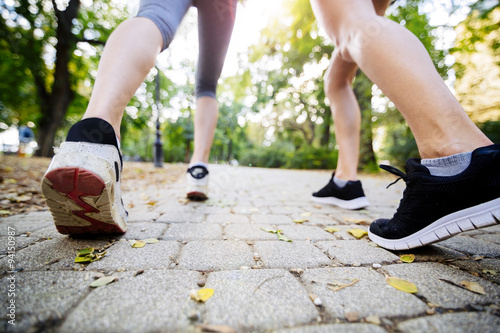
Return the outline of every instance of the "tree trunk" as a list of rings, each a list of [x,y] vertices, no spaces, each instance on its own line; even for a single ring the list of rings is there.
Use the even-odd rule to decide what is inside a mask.
[[[359,104],[361,112],[361,125],[360,148],[359,168],[362,169],[365,167],[372,165],[376,165],[376,157],[373,148],[372,117],[372,108],[371,103],[373,83],[367,78],[365,74],[359,71],[353,86],[354,92]]]
[[[332,136],[330,132],[332,115],[331,114],[331,110],[328,108],[325,112],[323,116],[324,119],[320,143],[322,147],[328,147],[328,145]]]
[[[74,92],[72,92],[69,69],[69,64],[72,51],[76,45],[76,41],[71,31],[72,21],[77,17],[80,6],[80,0],[70,0],[67,8],[63,11],[58,10],[54,0],[53,3],[54,9],[58,22],[56,37],[58,41],[56,47],[56,56],[54,76],[54,80],[50,94],[43,99],[41,103],[48,103],[48,107],[42,107],[42,116],[39,124],[38,137],[37,139],[39,148],[36,153],[37,156],[45,156],[49,157],[53,155],[53,147],[55,135],[57,130],[61,125],[68,108],[74,97]],[[47,93],[39,90],[43,89],[41,82],[44,79],[38,78],[37,83],[37,87],[39,91],[39,95]]]

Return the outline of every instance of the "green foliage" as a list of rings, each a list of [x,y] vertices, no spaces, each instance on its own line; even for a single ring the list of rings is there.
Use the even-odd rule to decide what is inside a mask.
[[[256,148],[243,152],[239,161],[241,165],[245,165],[257,167],[283,168],[302,169],[330,169],[332,165],[336,165],[339,152],[330,150],[326,147],[318,147],[304,146],[297,149],[290,143],[279,141],[267,147]]]
[[[496,121],[487,121],[479,124],[479,127],[488,138],[495,143],[500,143],[500,120]]]

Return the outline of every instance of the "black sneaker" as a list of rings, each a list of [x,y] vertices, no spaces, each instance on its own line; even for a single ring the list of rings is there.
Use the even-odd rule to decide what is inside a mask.
[[[344,187],[338,187],[333,181],[333,177],[335,173],[332,176],[327,185],[317,192],[313,193],[311,200],[315,202],[334,205],[346,209],[354,210],[363,208],[369,206],[369,202],[364,193],[360,181],[348,181]]]
[[[471,162],[468,168],[458,175],[446,177],[431,176],[428,169],[420,164],[420,159],[411,159],[406,162],[406,175],[401,171],[389,166],[380,166],[386,170],[397,175],[407,183],[400,205],[392,219],[378,219],[371,224],[369,230],[369,238],[382,247],[393,250],[411,249],[445,239],[465,231],[484,227],[500,223],[500,144],[480,148],[473,151]]]

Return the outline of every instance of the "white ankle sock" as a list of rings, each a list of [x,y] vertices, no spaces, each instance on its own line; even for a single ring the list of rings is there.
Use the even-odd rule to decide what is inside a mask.
[[[340,188],[342,188],[346,185],[348,181],[340,179],[334,176],[333,178],[333,182],[336,183],[334,184]]]
[[[422,159],[421,164],[429,169],[431,175],[436,176],[453,176],[458,174],[462,172],[470,165],[472,154],[472,152],[466,152],[440,158],[428,159]]]

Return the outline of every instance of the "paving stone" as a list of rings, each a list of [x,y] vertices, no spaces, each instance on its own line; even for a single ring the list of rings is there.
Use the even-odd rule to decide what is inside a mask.
[[[214,239],[222,239],[222,227],[217,224],[193,223],[180,223],[171,225],[165,234],[161,239],[170,240],[191,240]]]
[[[35,231],[30,234],[30,237],[49,238],[56,238],[67,237],[67,235],[64,235],[58,232],[56,228],[54,223],[52,223],[52,224],[46,227],[39,229]]]
[[[142,274],[132,277],[121,278],[116,282],[94,290],[68,316],[61,327],[59,332],[145,332],[179,332],[194,331],[188,317],[193,310],[197,310],[198,304],[189,298],[191,289],[198,289],[196,282],[200,277],[199,272],[175,271],[169,271],[146,271]]]
[[[440,244],[438,245],[449,248],[472,255],[477,256],[483,256],[496,257],[500,258],[500,245],[480,240],[475,238],[463,236],[459,235],[443,241],[438,243]]]
[[[494,259],[484,258],[486,259],[476,260],[472,259],[464,260],[456,260],[450,263],[451,264],[464,270],[475,275],[477,274],[490,281],[500,284],[500,259]]]
[[[268,213],[268,209],[260,207],[260,208],[255,207],[251,205],[239,205],[231,208],[230,211],[231,213],[238,214],[248,215],[253,214],[263,214]]]
[[[304,225],[284,225],[279,227],[287,237],[296,240],[327,240],[336,239],[335,236],[319,227],[315,226],[305,225],[309,223],[304,221]]]
[[[0,287],[3,294],[0,298],[2,307],[2,315],[0,321],[0,331],[5,332],[35,332],[42,328],[52,326],[58,322],[62,321],[64,315],[79,303],[81,298],[89,292],[89,286],[90,282],[85,280],[88,272],[61,271],[55,272],[37,271],[39,272],[20,272],[8,275],[0,279]],[[8,319],[6,309],[11,299],[15,300],[15,326],[8,324]],[[8,289],[15,289],[15,297],[8,297]],[[8,287],[13,284],[13,288]]]
[[[471,312],[469,313],[450,313],[412,319],[398,324],[397,327],[398,331],[403,332],[451,332],[458,333],[481,332],[498,332],[500,325],[500,318],[491,314],[478,312]]]
[[[353,323],[347,324],[341,323],[343,324],[328,324],[324,325],[304,326],[279,330],[275,333],[386,333],[387,331],[382,327],[370,324],[358,323]]]
[[[329,217],[333,218],[341,224],[347,225],[353,228],[358,228],[362,226],[366,228],[372,221],[372,218],[369,216],[367,216],[365,211],[355,211],[340,209],[338,213],[334,214],[330,214]],[[362,223],[355,223],[351,221],[362,221]]]
[[[295,206],[281,205],[277,205],[279,206],[272,206],[268,207],[268,208],[272,214],[288,214],[299,213],[303,213],[304,211],[302,208]]]
[[[39,239],[38,237],[30,235],[29,237],[25,237],[13,236],[13,238],[5,237],[0,237],[0,254],[3,255],[7,254],[9,252],[15,252],[20,250],[38,241]]]
[[[205,217],[205,215],[196,213],[190,213],[175,212],[171,213],[166,213],[160,216],[156,221],[157,222],[176,223],[199,223],[204,221]]]
[[[280,214],[255,214],[251,215],[251,221],[254,223],[268,225],[294,224],[293,223],[292,218],[286,215]]]
[[[249,220],[247,216],[238,214],[212,214],[207,216],[207,223],[232,224],[235,223],[240,224],[249,223]]]
[[[230,214],[232,209],[229,207],[222,207],[214,206],[202,205],[204,206],[197,207],[195,211],[198,214]]]
[[[226,236],[230,239],[253,240],[276,240],[277,238],[276,234],[268,233],[260,228],[275,230],[272,226],[268,225],[256,224],[231,224],[224,227],[224,231]]]
[[[500,246],[500,234],[496,234],[490,233],[492,234],[482,234],[472,237],[483,241],[499,244]]]
[[[224,241],[217,240],[209,241],[201,240],[203,241],[192,241],[185,245],[180,254],[178,261],[180,268],[204,271],[224,270],[233,269],[238,269],[243,266],[253,266],[255,262],[253,258],[253,254],[249,246],[244,241],[234,241],[230,240]]]
[[[128,241],[119,241],[108,249],[105,256],[101,260],[90,263],[87,270],[115,270],[123,268],[128,269],[167,269],[179,252],[180,247],[179,243],[172,241],[162,241],[152,244],[147,244],[141,248],[133,248]]]
[[[428,306],[413,295],[397,290],[386,283],[383,275],[368,268],[360,267],[337,267],[335,268],[328,268],[308,269],[300,276],[309,292],[316,294],[322,301],[326,312],[331,316],[346,320],[345,314],[348,312],[357,312],[360,319],[373,315],[381,317],[414,316],[424,314]],[[351,286],[336,291],[328,290],[328,283],[337,281],[343,284],[347,284],[351,283],[358,278],[360,280]]]
[[[139,222],[137,223],[132,223],[128,224],[128,228],[126,233],[121,238],[128,239],[133,239],[138,240],[152,238],[160,238],[168,227],[164,223],[144,222]]]
[[[410,253],[415,255],[415,261],[418,262],[442,261],[460,258],[468,255],[464,253],[438,245],[441,243],[436,243],[426,246],[422,247],[404,251],[394,251],[395,254],[401,255]]]
[[[500,290],[497,285],[485,280],[452,267],[437,263],[414,263],[410,264],[401,264],[384,266],[384,268],[390,275],[405,279],[415,284],[421,293],[428,301],[446,308],[452,308],[452,309],[464,307],[470,304],[483,304],[496,303],[500,302]],[[464,280],[479,283],[484,289],[487,295],[480,295],[463,289],[440,280],[441,279],[449,280],[457,284]]]
[[[159,212],[151,211],[145,211],[137,210],[135,211],[131,211],[127,212],[129,213],[127,220],[128,223],[141,222],[146,222],[153,221],[159,218],[160,217],[160,213]]]
[[[282,270],[237,270],[211,273],[208,277],[206,287],[215,289],[214,296],[206,304],[206,315],[203,319],[210,324],[219,325],[227,325],[240,332],[259,332],[272,331],[279,328],[310,323],[318,317],[319,313],[309,298],[306,291],[289,272]]]
[[[301,215],[296,216],[292,215],[293,218],[304,218],[308,220],[308,225],[326,225],[331,224],[336,222],[337,221],[329,216],[322,214],[314,214],[308,217],[301,217]]]
[[[329,257],[345,265],[352,265],[356,263],[363,265],[378,263],[378,264],[393,263],[400,259],[398,256],[380,247],[374,247],[369,245],[369,243],[363,240],[340,240],[336,241],[324,241],[316,242],[315,245],[328,254]]]
[[[318,267],[332,264],[328,257],[310,243],[311,242],[301,241],[285,242],[283,241],[259,241],[254,244],[254,249],[260,256],[265,268],[300,268],[305,269],[311,267]]]
[[[51,215],[49,211],[43,211],[41,212],[35,212],[27,214],[16,215],[0,219],[0,235],[6,236],[8,231],[12,231],[14,227],[16,235],[24,234],[26,233],[35,231],[48,226],[54,223]]]
[[[163,214],[182,213],[194,213],[196,208],[188,201],[187,204],[181,203],[170,203],[158,205],[155,207],[155,211],[156,211],[163,215]]]
[[[68,237],[64,237],[44,241],[37,243],[15,252],[16,268],[21,268],[26,271],[31,270],[38,270],[42,269],[47,270],[54,270],[58,269],[63,270],[73,270],[74,262],[77,250],[91,247],[98,248],[102,248],[110,242],[106,240],[87,240],[73,239]],[[7,258],[0,259],[0,270],[9,270]]]

